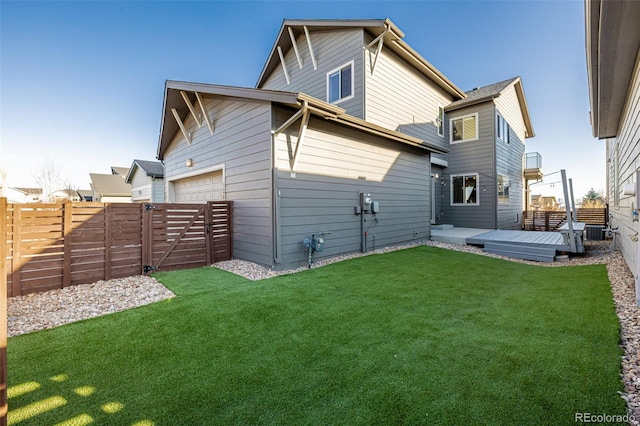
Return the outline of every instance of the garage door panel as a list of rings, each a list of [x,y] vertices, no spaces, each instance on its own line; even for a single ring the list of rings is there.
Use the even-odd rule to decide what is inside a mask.
[[[177,180],[174,182],[175,198],[177,203],[204,203],[208,201],[217,201],[224,200],[224,196],[222,176],[222,170],[210,173]]]

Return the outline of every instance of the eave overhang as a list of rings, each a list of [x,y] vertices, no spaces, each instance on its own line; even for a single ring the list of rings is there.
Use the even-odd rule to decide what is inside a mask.
[[[585,35],[592,132],[594,137],[602,139],[617,136],[619,125],[624,109],[634,71],[638,65],[638,54],[640,47],[640,1],[585,0]]]

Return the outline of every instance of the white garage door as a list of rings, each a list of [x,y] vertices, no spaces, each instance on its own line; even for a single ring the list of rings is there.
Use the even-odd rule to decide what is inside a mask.
[[[203,203],[209,201],[218,201],[224,199],[223,190],[222,170],[205,174],[187,178],[176,180],[174,184],[175,198],[175,203]]]

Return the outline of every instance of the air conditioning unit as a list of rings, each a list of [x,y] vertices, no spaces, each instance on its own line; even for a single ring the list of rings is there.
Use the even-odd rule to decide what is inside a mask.
[[[600,225],[587,225],[586,228],[587,236],[586,234],[587,240],[603,240],[603,235],[604,227]]]

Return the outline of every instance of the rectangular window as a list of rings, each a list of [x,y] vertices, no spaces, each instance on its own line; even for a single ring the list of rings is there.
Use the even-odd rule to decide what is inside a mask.
[[[438,116],[436,121],[437,127],[437,132],[439,136],[444,137],[444,120],[445,116],[444,109],[442,106],[438,106]]]
[[[510,184],[509,177],[505,175],[498,174],[498,203],[509,203],[509,196]]]
[[[478,193],[477,189],[478,185],[478,174],[471,174],[467,175],[451,175],[451,205],[478,205]]]
[[[496,119],[496,138],[502,140],[508,144],[510,141],[510,129],[509,125],[503,117],[499,114],[497,114]]]
[[[329,103],[336,103],[347,99],[353,97],[353,87],[354,83],[353,66],[353,60],[351,63],[327,73],[327,98]]]
[[[478,139],[478,113],[450,120],[450,125],[451,143],[455,143],[469,141]]]

